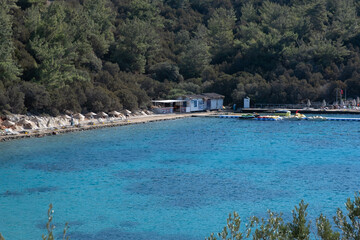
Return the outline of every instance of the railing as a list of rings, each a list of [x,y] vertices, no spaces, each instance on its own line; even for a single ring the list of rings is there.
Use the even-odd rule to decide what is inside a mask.
[[[291,109],[301,109],[310,107],[313,108],[319,108],[323,107],[323,106],[322,102],[312,102],[310,106],[307,104],[264,104],[260,103],[258,104],[254,104],[254,107],[257,108],[265,108],[274,109],[278,108]]]
[[[174,109],[173,107],[165,107],[163,108],[154,108],[153,111],[154,113],[159,114],[164,114],[173,113]]]

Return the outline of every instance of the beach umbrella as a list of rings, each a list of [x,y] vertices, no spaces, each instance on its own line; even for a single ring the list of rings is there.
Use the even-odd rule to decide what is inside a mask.
[[[73,113],[72,111],[68,110],[67,111],[66,109],[65,114],[70,115],[74,114]]]
[[[100,118],[102,118],[109,117],[107,116],[109,115],[104,112],[99,112],[101,113],[97,114]]]
[[[310,107],[311,106],[311,102],[309,98],[307,101],[307,107]]]
[[[34,129],[35,127],[35,123],[32,122],[28,120],[24,119],[23,119],[19,122],[23,127],[25,129]]]
[[[117,117],[121,115],[122,114],[116,111],[113,111],[109,113],[109,115]]]
[[[55,118],[49,118],[46,125],[49,129],[50,128],[56,127],[56,123],[54,119]],[[70,118],[71,120],[71,117]]]
[[[85,116],[88,118],[95,118],[93,117],[97,116],[97,114],[93,112],[88,112],[90,113],[86,113]]]
[[[2,122],[2,125],[6,127],[10,127],[15,126],[15,123],[11,121],[7,120],[6,120]]]
[[[19,115],[12,114],[10,115],[6,115],[6,119],[12,122],[18,122],[20,119]]]
[[[78,114],[74,114],[73,117],[74,118],[79,120],[80,121],[84,120],[85,118],[85,116],[80,113],[76,113]]]
[[[126,109],[121,112],[125,115],[128,115],[132,113],[132,112]]]
[[[46,121],[42,118],[36,116],[32,118],[31,119],[31,120],[37,127],[42,128],[46,128]]]
[[[327,104],[325,100],[323,100],[322,105],[322,107],[326,107],[326,103]]]
[[[354,98],[352,101],[352,105],[355,106],[356,106],[356,100]]]

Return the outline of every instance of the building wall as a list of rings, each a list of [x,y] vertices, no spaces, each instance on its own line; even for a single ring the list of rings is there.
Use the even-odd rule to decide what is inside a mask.
[[[220,109],[218,110],[222,109],[222,108],[224,104],[223,103],[223,99],[218,99],[218,102],[217,109]]]
[[[211,108],[208,110],[218,110],[222,109],[223,103],[223,99],[211,99]]]
[[[201,111],[205,110],[204,107],[204,103],[203,99],[194,99],[190,101],[190,110],[191,112],[196,111]]]
[[[164,114],[173,113],[173,107],[165,107],[161,108],[157,108],[153,109],[153,112],[157,114]]]

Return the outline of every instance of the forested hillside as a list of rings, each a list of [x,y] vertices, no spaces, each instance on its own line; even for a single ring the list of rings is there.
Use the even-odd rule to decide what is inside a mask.
[[[240,103],[244,96],[249,96],[253,103],[298,103],[309,99],[313,101],[334,101],[336,89],[347,89],[348,98],[360,95],[360,50],[360,0],[199,0],[68,0],[64,1],[28,0],[0,0],[0,111],[19,113],[31,112],[37,114],[46,113],[55,115],[66,110],[78,112],[145,108],[149,106],[151,99],[172,98],[188,93],[215,92],[226,95],[225,103]]]

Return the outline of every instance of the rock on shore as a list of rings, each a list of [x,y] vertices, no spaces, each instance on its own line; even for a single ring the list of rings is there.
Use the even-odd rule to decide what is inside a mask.
[[[146,110],[142,110],[134,112],[128,110],[124,110],[120,112],[114,111],[107,113],[103,112],[99,113],[90,113],[83,115],[79,113],[72,114],[70,113],[54,117],[46,116],[25,115],[17,114],[9,114],[1,118],[0,119],[0,136],[8,135],[27,134],[60,129],[70,128],[74,126],[85,125],[94,125],[98,123],[102,124],[108,122],[121,121],[126,119],[130,117],[152,115],[153,112]]]

